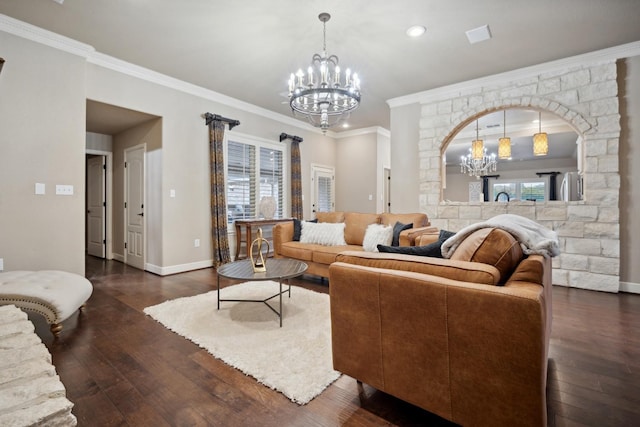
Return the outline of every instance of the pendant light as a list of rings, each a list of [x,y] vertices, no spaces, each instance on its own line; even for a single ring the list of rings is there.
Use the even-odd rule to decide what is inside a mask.
[[[503,137],[499,138],[498,153],[498,157],[501,159],[511,159],[511,141],[510,137],[506,137],[506,110],[503,110]]]
[[[479,129],[478,120],[476,120],[476,138],[472,143],[471,151],[472,157],[474,160],[478,160],[482,159],[484,155],[484,151],[483,140],[479,139]]]
[[[548,138],[547,133],[541,132],[541,112],[539,112],[539,132],[533,135],[533,154],[537,156],[548,155]]]

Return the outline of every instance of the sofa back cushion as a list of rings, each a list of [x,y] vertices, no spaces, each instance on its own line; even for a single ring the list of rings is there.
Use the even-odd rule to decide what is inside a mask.
[[[334,211],[336,212],[316,212],[316,217],[319,223],[340,223],[345,221],[345,216],[344,212]]]
[[[405,224],[413,223],[413,229],[430,225],[426,214],[422,213],[408,213],[402,214],[386,213],[387,212],[380,214],[380,223],[384,225],[389,225],[393,226],[398,222]]]
[[[347,244],[362,246],[367,227],[371,224],[378,224],[381,216],[377,214],[347,212],[344,215],[344,221],[346,225],[345,230],[345,240]]]
[[[501,274],[500,283],[504,283],[509,277],[523,258],[524,256],[520,243],[509,233],[503,230],[495,228],[482,228],[470,234],[470,235],[462,241],[451,257],[452,260],[456,260],[478,262],[495,266]]]

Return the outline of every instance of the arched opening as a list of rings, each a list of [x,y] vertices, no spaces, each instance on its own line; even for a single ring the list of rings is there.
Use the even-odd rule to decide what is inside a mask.
[[[583,140],[570,123],[553,113],[527,108],[505,108],[481,113],[458,126],[459,130],[444,143],[441,150],[443,162],[442,187],[442,197],[443,201],[468,202],[507,201],[552,201],[556,200],[573,201],[582,199],[581,176],[583,169]],[[540,132],[546,133],[548,144],[547,154],[534,155],[533,136]],[[482,140],[483,158],[474,159],[470,148],[476,139]],[[500,138],[504,149],[499,151]]]

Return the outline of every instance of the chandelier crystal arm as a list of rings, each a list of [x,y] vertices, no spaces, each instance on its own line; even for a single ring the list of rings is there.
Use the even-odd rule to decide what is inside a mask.
[[[350,69],[346,69],[343,85],[339,60],[336,55],[328,55],[326,48],[326,23],[330,18],[329,13],[321,13],[318,17],[323,24],[323,49],[320,54],[316,53],[312,57],[311,64],[308,68],[305,81],[305,74],[300,68],[296,74],[291,73],[288,83],[290,106],[294,115],[304,117],[313,125],[321,128],[324,133],[328,128],[337,124],[348,118],[351,112],[360,105],[360,81],[356,73],[352,74]]]

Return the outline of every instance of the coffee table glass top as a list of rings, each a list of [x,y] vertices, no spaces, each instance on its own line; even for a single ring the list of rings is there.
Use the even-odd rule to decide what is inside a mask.
[[[251,260],[247,259],[233,262],[219,266],[216,273],[222,277],[239,280],[278,280],[292,278],[301,275],[306,271],[308,267],[306,263],[297,260],[276,258],[268,258],[266,261],[266,272],[254,272],[252,267]]]

